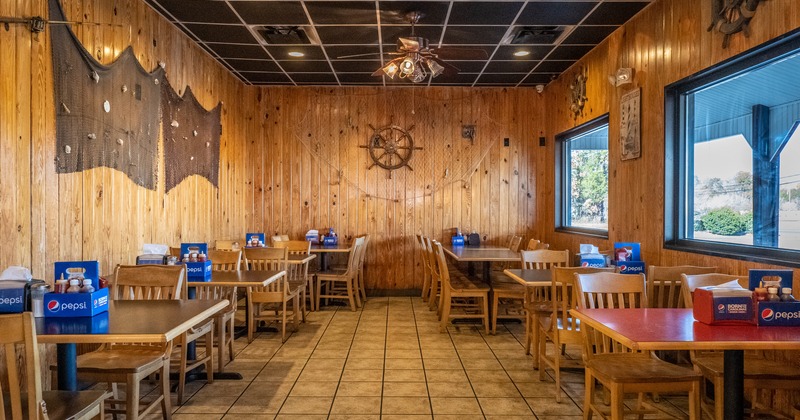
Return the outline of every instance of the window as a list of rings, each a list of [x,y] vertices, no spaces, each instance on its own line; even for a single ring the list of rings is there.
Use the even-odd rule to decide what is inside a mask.
[[[608,114],[556,136],[557,157],[556,172],[557,191],[556,206],[556,230],[607,236],[608,226]]]
[[[665,226],[666,246],[669,248],[800,267],[800,110],[800,31],[734,58],[711,69],[666,87],[666,145]]]

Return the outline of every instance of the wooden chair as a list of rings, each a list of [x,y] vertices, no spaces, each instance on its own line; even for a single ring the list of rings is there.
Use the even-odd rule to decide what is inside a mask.
[[[524,304],[526,310],[525,331],[525,342],[526,354],[532,354],[535,369],[539,368],[537,351],[539,340],[539,330],[538,325],[541,318],[549,316],[552,310],[552,300],[550,296],[550,287],[546,287],[533,289],[529,287],[525,289]],[[551,269],[555,267],[564,267],[569,266],[569,250],[562,251],[543,249],[544,250],[522,251],[521,258],[523,269]]]
[[[233,347],[234,337],[234,325],[235,315],[238,305],[237,287],[215,286],[212,281],[204,285],[195,287],[197,299],[226,299],[230,302],[228,307],[216,315],[216,341],[218,350],[217,357],[217,365],[220,372],[224,372],[224,366],[235,358]],[[212,263],[212,272],[234,272],[240,272],[242,249],[234,251],[210,250],[208,256]]]
[[[236,251],[242,248],[241,244],[244,242],[237,240],[215,240],[215,250],[220,251]]]
[[[281,235],[274,235],[271,237],[272,245],[273,246],[277,246],[278,243],[283,241]]]
[[[790,418],[772,410],[769,404],[759,402],[760,390],[800,390],[800,368],[791,364],[767,359],[761,351],[747,351],[744,357],[744,387],[751,391],[749,395],[754,412],[765,412],[779,417]],[[708,406],[713,404],[706,400],[703,409],[716,420],[724,420],[724,384],[723,353],[715,351],[690,352],[691,359],[695,369],[714,385],[714,391],[713,412]],[[737,280],[743,288],[748,288],[748,276],[715,274],[682,275],[682,285],[681,294],[684,305],[688,308],[693,308],[692,294],[697,287],[713,286]]]
[[[180,261],[183,256],[182,254],[181,256],[181,248],[179,247],[169,247],[169,255],[177,257],[179,261]]]
[[[595,390],[594,381],[596,380],[610,390],[611,408],[611,419],[616,420],[623,420],[624,406],[624,394],[638,393],[637,407],[632,412],[641,416],[658,410],[653,407],[649,409],[644,400],[644,393],[688,392],[690,419],[699,419],[700,411],[700,401],[701,375],[694,371],[665,362],[655,357],[648,352],[637,352],[625,347],[611,337],[582,324],[581,329],[584,340],[585,388],[584,419],[590,419],[593,413],[598,413],[602,417],[606,416],[594,402]],[[578,308],[626,308],[647,307],[645,274],[633,275],[610,273],[596,273],[594,274],[576,274],[577,298]]]
[[[550,295],[552,299],[552,311],[550,316],[540,318],[538,340],[538,361],[554,370],[556,390],[556,401],[561,403],[561,368],[583,368],[582,359],[569,359],[562,357],[566,355],[566,346],[571,345],[580,347],[584,344],[578,321],[570,315],[569,310],[577,307],[576,296],[575,275],[614,271],[614,267],[604,268],[582,267],[552,267],[552,282]],[[545,380],[545,367],[539,364],[539,381]],[[553,353],[548,355],[546,344],[549,341],[553,343]]]
[[[42,391],[39,354],[33,317],[31,311],[17,314],[0,315],[0,341],[5,353],[5,376],[0,379],[0,419],[22,420],[27,419],[33,420],[62,419],[104,419],[103,401],[108,397],[108,393],[101,391],[83,391],[79,392],[63,391]],[[18,376],[22,372],[24,381]],[[3,384],[8,385],[7,389],[3,389]],[[17,356],[18,349],[22,357]]]
[[[287,274],[292,282],[301,288],[301,295],[300,299],[301,305],[302,322],[305,322],[309,305],[312,311],[316,310],[315,305],[316,302],[314,288],[314,283],[309,275],[309,262],[305,262],[301,264],[288,264],[287,269]],[[306,256],[310,255],[311,242],[307,241],[301,241],[282,241],[276,242],[275,246],[279,248],[287,248],[289,255],[301,255]]]
[[[248,342],[252,342],[258,320],[281,321],[281,336],[282,342],[286,342],[286,332],[287,312],[291,309],[295,331],[299,329],[301,287],[296,283],[292,283],[287,271],[287,275],[275,281],[264,287],[254,287],[248,289]],[[288,248],[245,248],[246,266],[253,270],[287,270],[288,265]],[[274,312],[275,315],[268,315],[267,312]]]
[[[415,238],[418,251],[418,258],[420,259],[423,271],[423,281],[421,293],[421,297],[425,303],[430,299],[431,287],[431,272],[425,243],[426,237],[421,234],[416,234]]]
[[[531,238],[528,243],[526,249],[527,251],[536,250],[547,249],[549,248],[549,244],[541,242],[542,241],[532,238]]]
[[[163,418],[171,419],[169,372],[172,342],[155,344],[147,343],[126,343],[104,344],[98,350],[77,356],[78,377],[84,380],[109,383],[114,396],[105,402],[112,404],[108,412],[126,414],[126,419],[139,419],[145,417],[160,404]],[[114,282],[109,287],[110,299],[115,300],[130,300],[181,299],[185,286],[185,269],[183,265],[170,266],[166,265],[141,265],[139,266],[116,266]],[[140,381],[155,373],[160,374],[161,394],[140,410]],[[119,400],[116,387],[118,383],[126,383],[126,400]],[[125,404],[125,409],[121,410],[116,407],[120,404]]]
[[[441,244],[437,241],[432,242],[436,262],[434,269],[434,274],[439,280],[442,288],[441,295],[442,309],[441,313],[440,332],[445,332],[450,320],[456,318],[481,319],[487,334],[489,333],[488,300],[489,287],[481,283],[474,282],[462,275],[451,277]]]
[[[704,274],[716,272],[716,267],[682,266],[652,266],[648,267],[647,282],[648,307],[655,308],[679,308],[683,307],[683,300],[681,296],[681,274]]]
[[[441,279],[434,272],[438,263],[433,246],[433,240],[429,237],[423,237],[423,245],[428,267],[430,271],[430,288],[428,302],[430,310],[437,310],[437,314],[441,315]]]
[[[358,269],[357,276],[356,286],[362,302],[366,302],[367,298],[365,284],[364,265],[366,260],[368,245],[370,241],[370,235],[364,235],[364,240],[357,264]]]
[[[359,254],[363,249],[363,245],[366,238],[362,236],[355,239],[350,249],[346,268],[342,269],[333,269],[316,273],[317,305],[318,309],[322,298],[329,299],[348,299],[352,311],[356,311],[357,307],[361,306],[359,293],[356,289],[356,285],[358,273],[358,263],[361,259]]]

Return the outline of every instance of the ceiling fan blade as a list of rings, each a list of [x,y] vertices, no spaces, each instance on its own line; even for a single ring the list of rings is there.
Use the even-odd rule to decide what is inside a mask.
[[[379,53],[371,53],[355,54],[351,55],[337,56],[336,59],[345,59],[349,58],[368,57],[372,56],[391,55],[401,55],[405,53],[397,52],[384,52],[383,54]]]
[[[483,49],[466,48],[446,47],[431,49],[431,53],[435,54],[438,58],[448,60],[483,60],[488,59],[488,53]]]
[[[458,74],[460,71],[460,69],[436,57],[428,57],[432,60],[444,67],[443,74],[447,76],[452,76]]]
[[[407,51],[419,51],[420,45],[416,40],[401,37],[398,40],[401,46]]]

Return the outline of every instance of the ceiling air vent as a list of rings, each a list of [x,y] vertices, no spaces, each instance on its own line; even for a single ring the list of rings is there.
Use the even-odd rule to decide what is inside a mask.
[[[558,26],[526,26],[522,27],[519,27],[515,34],[513,32],[511,39],[508,40],[507,44],[554,44],[559,37],[563,34],[565,28]]]
[[[265,44],[272,45],[305,45],[320,44],[312,28],[310,31],[306,27],[300,26],[263,26],[254,28]]]

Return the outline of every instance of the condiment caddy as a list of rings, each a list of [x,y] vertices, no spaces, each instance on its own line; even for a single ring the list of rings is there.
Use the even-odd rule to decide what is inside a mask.
[[[212,264],[211,260],[207,258],[208,250],[208,245],[205,243],[182,243],[181,248],[182,262],[186,267],[188,281],[210,281],[212,272]]]
[[[53,292],[44,294],[42,305],[44,317],[90,317],[108,311],[108,288],[100,287],[99,276],[99,261],[73,261],[69,262],[55,262],[55,282]]]

